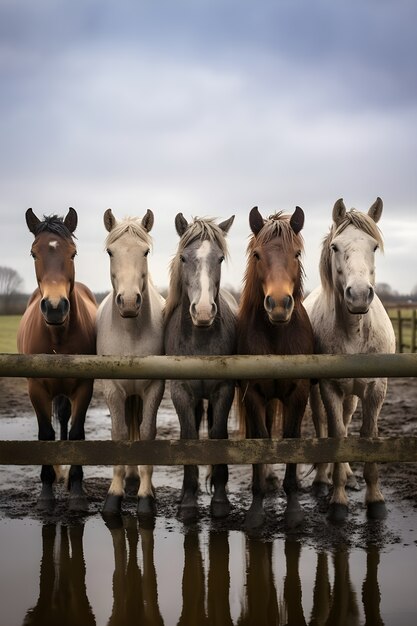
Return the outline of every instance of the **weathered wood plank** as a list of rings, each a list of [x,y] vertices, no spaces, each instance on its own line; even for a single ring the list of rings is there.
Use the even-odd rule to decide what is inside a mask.
[[[221,379],[308,378],[379,377],[394,377],[417,376],[417,354],[401,354],[312,355],[290,355],[211,356],[196,357],[190,356],[156,356],[136,357],[46,354],[42,355],[28,355],[0,354],[0,376],[11,377],[32,377],[140,379],[196,379],[200,378]]]
[[[232,464],[271,463],[296,463],[373,461],[380,462],[417,462],[417,437],[362,438],[356,436],[338,440],[334,439],[240,440],[163,440],[132,442],[92,441],[57,441],[53,442],[23,441],[0,441],[0,464],[9,465],[74,464],[89,465],[140,464],[164,465],[209,464],[227,463]]]

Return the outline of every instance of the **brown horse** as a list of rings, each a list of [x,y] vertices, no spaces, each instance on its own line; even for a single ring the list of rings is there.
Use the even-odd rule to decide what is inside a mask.
[[[255,206],[250,212],[249,221],[253,235],[248,244],[248,260],[238,316],[238,354],[274,354],[278,355],[309,354],[313,353],[313,336],[310,322],[302,304],[303,282],[303,270],[300,258],[303,251],[303,242],[300,232],[304,223],[304,213],[298,206],[291,216],[278,212],[265,221]],[[239,406],[240,420],[245,422],[247,438],[270,438],[278,402],[282,404],[283,438],[300,437],[300,428],[310,389],[310,381],[305,379],[280,379],[240,381],[240,399]],[[266,490],[266,469],[263,464],[253,465],[252,502],[246,516],[246,526],[251,529],[262,525],[265,518],[263,503]],[[297,495],[296,464],[287,464],[283,486],[288,499],[284,522],[290,527],[300,524],[304,516]]]
[[[97,306],[94,296],[86,286],[75,281],[74,259],[76,254],[73,233],[77,225],[77,212],[71,208],[64,220],[55,215],[39,220],[30,208],[26,213],[26,224],[35,237],[30,253],[34,259],[38,287],[31,296],[19,326],[17,338],[18,352],[25,354],[95,354],[95,319]],[[93,380],[75,379],[28,378],[29,395],[38,420],[38,440],[55,440],[55,433],[52,423],[53,406],[61,423],[61,439],[79,440],[85,438],[84,423],[93,390]],[[82,466],[71,466],[69,474],[70,508],[76,510],[86,510],[87,500],[82,487]],[[52,485],[56,477],[53,466],[43,465],[41,473],[42,489],[38,502],[39,509],[51,510],[54,503]],[[71,426],[68,434],[66,425],[71,418]]]

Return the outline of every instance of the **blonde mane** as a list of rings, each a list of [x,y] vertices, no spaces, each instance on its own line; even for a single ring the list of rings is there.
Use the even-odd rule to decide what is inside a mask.
[[[105,241],[105,248],[111,245],[126,233],[141,240],[150,247],[152,247],[152,238],[146,229],[143,227],[141,218],[127,217],[116,224],[109,233]]]
[[[350,209],[338,225],[332,224],[328,235],[324,237],[320,261],[320,273],[323,289],[328,294],[333,291],[332,285],[331,256],[331,244],[332,240],[346,229],[350,225],[374,238],[377,242],[382,252],[384,248],[382,234],[376,223],[368,214],[352,209]]]
[[[165,320],[167,321],[181,300],[182,294],[181,267],[181,256],[187,246],[196,241],[203,241],[207,240],[217,244],[221,250],[225,258],[229,257],[226,239],[223,231],[215,222],[213,218],[194,218],[193,222],[191,223],[181,237],[178,246],[177,252],[170,264],[170,281],[168,294],[165,307]]]

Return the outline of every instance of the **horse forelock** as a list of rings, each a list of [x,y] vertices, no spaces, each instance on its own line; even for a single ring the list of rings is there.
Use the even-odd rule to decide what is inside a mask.
[[[170,281],[168,294],[165,307],[165,319],[168,320],[170,316],[180,301],[182,296],[182,282],[181,277],[182,273],[181,266],[181,256],[185,249],[191,244],[196,241],[209,241],[218,245],[225,258],[229,256],[226,238],[223,231],[215,222],[213,218],[194,218],[186,230],[181,237],[178,246],[177,251],[170,264]]]
[[[116,224],[112,230],[109,233],[105,241],[105,248],[116,242],[121,237],[125,234],[128,234],[139,239],[144,243],[150,247],[152,247],[152,238],[148,231],[142,226],[142,222],[140,218],[127,217]]]
[[[382,234],[377,225],[371,217],[365,213],[351,209],[337,226],[333,224],[330,229],[329,233],[324,237],[322,247],[320,262],[320,274],[323,287],[326,293],[333,292],[332,283],[331,256],[331,244],[334,238],[343,232],[348,226],[352,226],[374,238],[378,244],[381,251],[384,251],[384,246]]]
[[[291,215],[285,214],[281,211],[272,215],[266,220],[264,225],[257,235],[251,234],[247,248],[247,255],[248,259],[243,281],[243,287],[242,291],[240,313],[247,316],[247,310],[257,305],[261,306],[263,302],[263,294],[261,289],[259,289],[259,282],[256,270],[256,262],[253,256],[253,252],[256,247],[264,245],[268,243],[277,237],[280,237],[283,245],[284,251],[288,249],[292,252],[295,248],[304,252],[304,242],[300,233],[296,234],[290,224]],[[299,265],[299,271],[298,282],[295,288],[294,297],[301,300],[303,293],[303,283],[305,274],[303,266],[300,260]]]
[[[51,233],[68,240],[73,241],[77,237],[68,229],[63,220],[64,218],[55,214],[48,216],[44,216],[44,219],[37,224],[35,231],[35,240],[41,234],[46,232]]]

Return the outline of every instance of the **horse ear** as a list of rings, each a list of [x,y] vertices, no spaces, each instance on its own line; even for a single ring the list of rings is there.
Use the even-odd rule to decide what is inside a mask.
[[[40,221],[38,217],[34,214],[32,208],[30,208],[26,211],[25,215],[26,221],[29,231],[33,233],[35,236],[37,228],[40,223]]]
[[[113,214],[111,209],[110,208],[105,211],[103,218],[104,225],[107,231],[109,232],[113,229],[116,224],[116,219]]]
[[[218,225],[221,230],[225,233],[228,233],[229,230],[232,225],[235,218],[235,215],[232,215],[230,218],[222,222]]]
[[[296,208],[290,219],[290,225],[292,229],[296,235],[301,231],[304,225],[304,218],[305,220],[304,211],[298,206],[296,206]]]
[[[368,214],[374,221],[376,223],[378,222],[382,214],[383,207],[383,203],[381,197],[377,197],[376,201],[373,203],[368,212]]]
[[[339,198],[334,205],[333,210],[332,216],[334,223],[338,226],[342,220],[343,220],[346,214],[346,208],[342,198]]]
[[[186,230],[188,226],[188,222],[187,221],[184,217],[182,213],[178,213],[175,218],[175,224],[177,232],[180,237],[183,235]]]
[[[64,220],[64,224],[68,229],[72,234],[76,229],[78,221],[78,218],[76,210],[74,208],[70,207],[68,212],[67,215]]]
[[[142,220],[142,225],[148,233],[149,232],[150,232],[153,226],[154,222],[154,216],[153,212],[149,209],[147,209],[147,211],[145,215]]]
[[[257,235],[263,227],[264,225],[264,221],[258,209],[258,207],[253,207],[249,215],[249,221],[250,227],[254,235]]]

